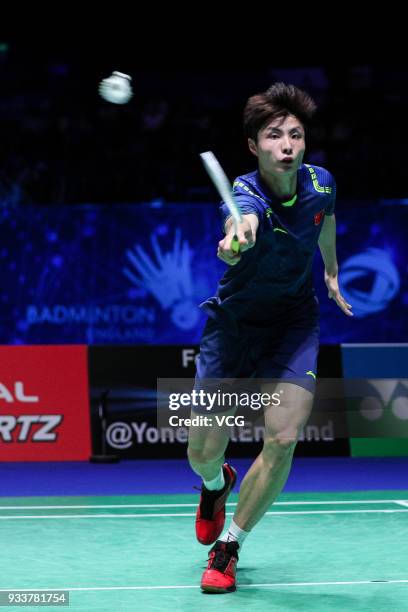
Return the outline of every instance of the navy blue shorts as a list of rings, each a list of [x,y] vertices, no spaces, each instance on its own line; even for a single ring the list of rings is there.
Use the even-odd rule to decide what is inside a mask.
[[[277,379],[296,384],[312,392],[315,388],[317,360],[319,345],[319,308],[317,298],[313,296],[297,308],[291,310],[289,315],[278,319],[273,325],[262,329],[239,325],[234,334],[217,319],[209,318],[204,329],[200,345],[200,353],[197,359],[195,387],[198,390],[208,385],[200,383],[204,379],[233,379],[238,378]]]

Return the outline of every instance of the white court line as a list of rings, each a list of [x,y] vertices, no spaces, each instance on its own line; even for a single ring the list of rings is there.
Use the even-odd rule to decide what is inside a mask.
[[[196,507],[198,502],[194,503],[153,504],[106,504],[84,505],[40,505],[0,506],[0,510],[37,509],[94,509],[101,508],[105,509],[110,508],[162,508],[185,507]],[[309,505],[333,505],[356,504],[382,504],[393,503],[408,506],[408,500],[393,500],[353,500],[331,501],[298,501],[276,502],[273,504],[274,506]],[[236,506],[238,502],[227,502],[225,506]]]
[[[50,592],[55,591],[121,591],[144,590],[177,589],[196,589],[201,588],[197,585],[157,585],[155,586],[124,586],[102,587],[67,587],[67,586],[56,588],[38,588],[0,589],[0,592],[16,592],[27,591],[32,592],[33,590]],[[408,583],[408,579],[390,580],[373,580],[345,581],[329,581],[307,582],[270,583],[239,584],[239,588],[270,588],[306,586],[331,586],[354,585],[381,584],[404,584]]]
[[[58,519],[91,519],[110,518],[117,519],[140,518],[173,517],[195,517],[196,513],[164,513],[142,514],[115,514],[101,514],[45,515],[6,515],[0,516],[0,520],[21,520],[25,519],[29,520]],[[408,513],[408,509],[382,509],[338,510],[306,511],[278,511],[266,512],[265,515],[305,515],[328,514],[386,513],[390,514],[395,513]],[[226,512],[227,515],[233,516],[234,512]]]

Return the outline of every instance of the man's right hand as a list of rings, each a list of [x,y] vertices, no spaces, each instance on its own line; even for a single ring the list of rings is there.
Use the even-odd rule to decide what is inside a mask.
[[[258,219],[256,215],[250,214],[252,215],[244,215],[242,223],[238,225],[236,235],[238,239],[240,248],[238,253],[232,250],[232,241],[235,235],[232,220],[228,220],[226,227],[227,232],[225,237],[218,244],[217,256],[227,264],[232,266],[237,264],[241,259],[241,253],[255,246],[256,238],[256,232],[258,225]]]

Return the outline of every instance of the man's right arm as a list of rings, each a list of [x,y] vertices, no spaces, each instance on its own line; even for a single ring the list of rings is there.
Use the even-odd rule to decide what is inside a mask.
[[[217,256],[223,261],[229,265],[235,265],[240,261],[242,252],[246,251],[254,246],[256,241],[256,235],[259,224],[259,220],[257,215],[253,213],[248,214],[244,214],[242,223],[238,224],[236,234],[238,238],[240,249],[238,253],[236,253],[232,250],[231,245],[233,238],[235,234],[233,221],[232,217],[227,218],[224,228],[226,234],[224,238],[219,242],[218,247]]]

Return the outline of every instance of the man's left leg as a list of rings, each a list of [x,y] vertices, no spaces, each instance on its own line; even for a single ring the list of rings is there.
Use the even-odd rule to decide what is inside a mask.
[[[230,526],[210,552],[208,569],[204,572],[201,585],[203,590],[210,592],[225,592],[235,590],[235,566],[238,559],[238,550],[251,529],[262,517],[278,496],[285,484],[289,474],[294,451],[299,435],[310,415],[313,403],[313,393],[295,384],[281,382],[276,385],[271,384],[262,386],[262,392],[271,395],[280,391],[281,402],[280,406],[270,406],[265,409],[265,437],[262,451],[256,459],[242,481],[237,508]],[[215,560],[225,559],[225,566],[214,568]]]
[[[295,384],[281,382],[277,385],[264,385],[261,392],[272,394],[282,390],[280,406],[270,406],[265,409],[265,437],[262,451],[251,466],[241,484],[238,504],[233,519],[234,523],[242,530],[249,532],[262,517],[281,492],[288,478],[295,448],[298,438],[311,413],[313,402],[313,393]]]

